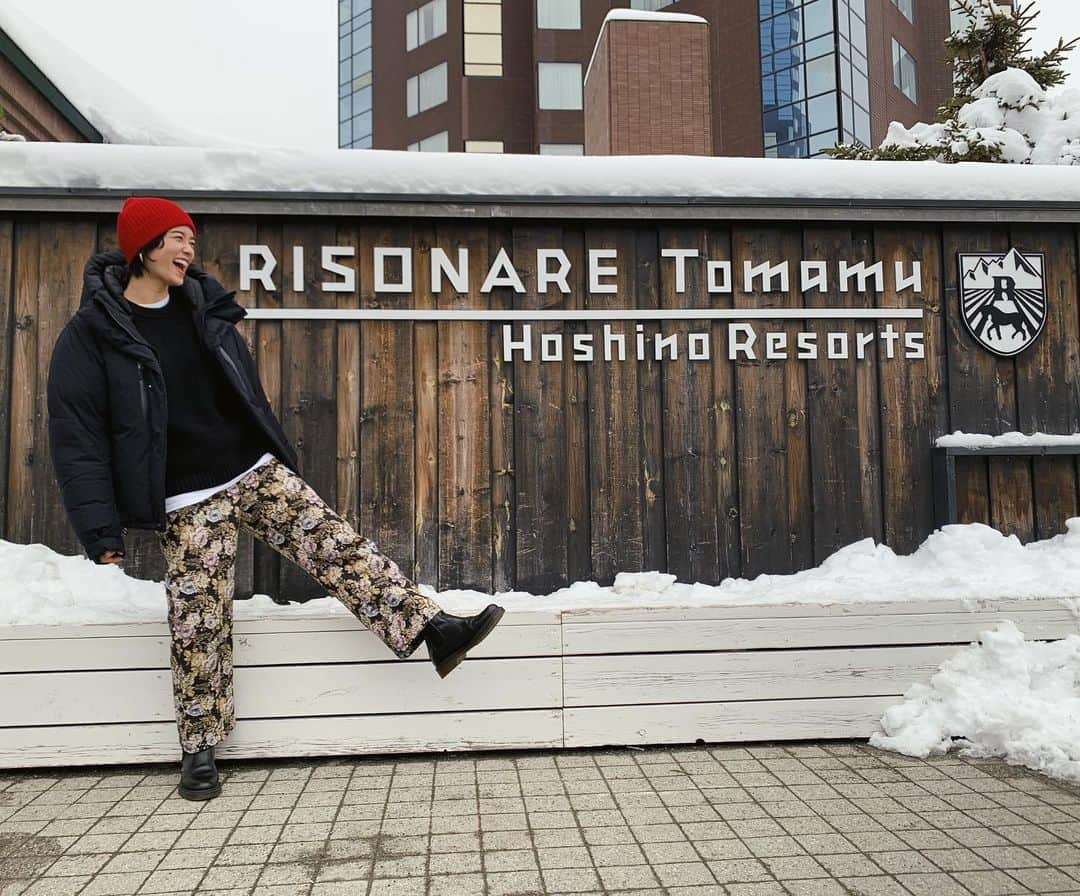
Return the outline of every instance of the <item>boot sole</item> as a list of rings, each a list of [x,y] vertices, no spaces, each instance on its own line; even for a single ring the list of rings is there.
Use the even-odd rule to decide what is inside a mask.
[[[481,643],[490,633],[502,618],[505,612],[504,608],[498,606],[488,621],[473,640],[450,655],[435,667],[440,678],[444,678],[464,660],[467,652]]]
[[[222,786],[220,782],[212,788],[193,790],[185,788],[182,785],[178,787],[178,792],[181,797],[190,801],[200,801],[212,799],[220,795],[222,791]]]

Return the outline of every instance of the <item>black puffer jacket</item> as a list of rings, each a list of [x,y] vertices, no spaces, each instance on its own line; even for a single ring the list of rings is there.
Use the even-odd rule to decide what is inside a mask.
[[[165,498],[167,395],[163,373],[152,347],[139,335],[123,297],[124,261],[120,251],[95,255],[86,264],[80,308],[60,333],[52,353],[47,388],[50,454],[68,518],[89,558],[98,563],[104,550],[124,551],[123,536],[129,528],[164,531],[166,523]],[[189,303],[200,339],[270,439],[276,456],[293,470],[299,470],[296,454],[269,404],[245,341],[233,325],[247,314],[217,280],[192,264],[181,287],[170,287],[171,300]]]

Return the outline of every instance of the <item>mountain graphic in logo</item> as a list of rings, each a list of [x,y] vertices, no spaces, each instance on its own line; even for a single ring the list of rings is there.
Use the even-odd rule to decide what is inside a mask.
[[[958,254],[961,312],[966,326],[975,340],[990,352],[1005,357],[1016,355],[1032,344],[1044,327],[1046,315],[1046,294],[1044,276],[1044,256],[1038,253],[1023,253],[1014,248],[1003,254]]]

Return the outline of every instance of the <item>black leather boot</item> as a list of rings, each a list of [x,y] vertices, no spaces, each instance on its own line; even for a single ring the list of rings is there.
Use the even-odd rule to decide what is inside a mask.
[[[178,790],[181,797],[194,801],[216,798],[222,790],[215,762],[214,747],[211,746],[195,753],[183,752],[181,776]]]
[[[428,649],[429,655],[440,677],[445,678],[464,659],[467,652],[484,640],[504,615],[505,610],[497,605],[491,604],[480,613],[467,617],[455,616],[442,611],[430,619],[423,631],[423,637]]]

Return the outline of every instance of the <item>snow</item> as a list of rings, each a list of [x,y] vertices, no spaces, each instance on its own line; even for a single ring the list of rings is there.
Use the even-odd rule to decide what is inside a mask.
[[[1003,160],[1012,163],[1039,165],[1074,165],[1080,163],[1080,89],[1071,87],[1048,93],[1023,69],[1009,68],[987,78],[973,93],[974,99],[959,110],[957,126],[947,123],[917,123],[908,129],[894,120],[890,125],[881,147],[913,148],[919,146],[950,147],[956,153],[964,153],[977,141],[1001,146]]]
[[[885,732],[871,735],[870,745],[919,757],[943,754],[956,747],[963,756],[1004,758],[1007,762],[1028,767],[1057,778],[1080,783],[1080,634],[1052,642],[1025,642],[1023,634],[1013,622],[1005,620],[994,630],[983,632],[978,641],[947,659],[928,684],[916,683],[905,693],[903,702],[888,709],[880,722]]]
[[[689,156],[550,156],[513,154],[431,153],[379,150],[298,150],[290,148],[216,148],[47,143],[0,143],[0,187],[19,187],[145,191],[265,191],[416,197],[605,197],[629,199],[645,197],[740,199],[766,198],[852,200],[1026,201],[1080,202],[1080,168],[963,163],[945,166],[936,162],[838,161]]]
[[[1013,431],[999,435],[992,435],[977,433],[968,433],[958,430],[949,435],[941,436],[936,439],[936,446],[942,447],[984,448],[999,447],[1080,446],[1080,432],[1069,435],[1047,434],[1036,432],[1030,435]]]
[[[900,555],[869,537],[845,546],[815,568],[788,575],[760,575],[754,579],[728,578],[718,585],[679,583],[673,575],[656,571],[619,573],[611,587],[583,580],[544,596],[518,591],[499,593],[494,597],[511,611],[553,611],[588,608],[724,607],[746,605],[807,604],[826,605],[938,599],[966,602],[992,598],[1057,598],[1076,610],[1080,603],[1080,516],[1066,520],[1066,533],[1024,545],[1016,538],[979,523],[947,525],[931,534],[912,555]],[[159,621],[167,619],[164,583],[133,579],[114,565],[96,565],[81,555],[62,556],[41,543],[22,545],[0,539],[0,625],[96,624]],[[264,595],[235,603],[238,618],[348,615],[347,607],[331,596],[300,604],[278,605]],[[471,590],[437,591],[423,584],[420,589],[451,611],[475,612],[493,599],[491,595]]]
[[[82,57],[76,49],[59,41],[11,4],[0,4],[0,26],[41,71],[102,135],[108,143],[183,146],[247,146],[251,144],[203,132],[186,124],[185,119],[192,114],[186,103],[167,91],[163,92],[165,103],[161,109],[155,109]],[[144,80],[164,77],[168,72],[139,71],[136,75]],[[101,47],[101,52],[122,52],[122,47]]]
[[[708,24],[705,18],[691,14],[670,12],[627,9],[613,9],[607,13],[604,23],[612,21],[639,21],[669,23],[683,22],[703,24]]]

